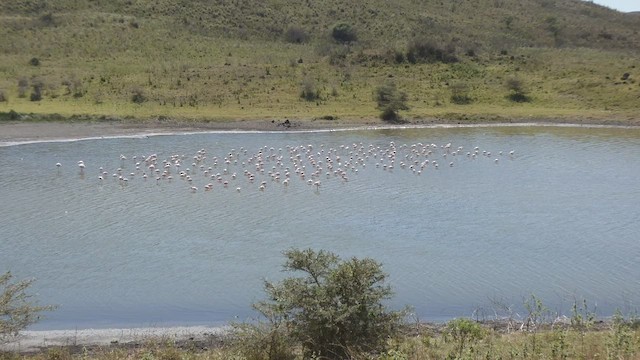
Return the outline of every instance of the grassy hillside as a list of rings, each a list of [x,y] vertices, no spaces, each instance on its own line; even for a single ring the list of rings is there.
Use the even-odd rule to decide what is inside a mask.
[[[408,95],[410,110],[402,114],[412,120],[427,117],[481,118],[502,117],[636,117],[640,94],[640,22],[637,15],[620,13],[591,3],[577,0],[472,0],[436,1],[330,0],[326,1],[236,0],[15,0],[0,2],[0,112],[19,112],[132,116],[138,118],[162,116],[183,118],[220,119],[289,117],[308,118],[331,116],[345,119],[378,117],[373,95],[376,87],[391,80]],[[520,103],[511,101],[505,82],[517,78],[530,101]],[[411,59],[408,52],[421,46],[447,55],[447,61],[430,58]],[[337,23],[345,23],[355,41],[338,41],[331,33]],[[450,96],[461,92],[468,101],[456,104]],[[301,92],[314,94],[303,100]]]

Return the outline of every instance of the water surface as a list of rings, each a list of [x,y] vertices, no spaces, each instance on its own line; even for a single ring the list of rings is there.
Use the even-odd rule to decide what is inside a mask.
[[[293,247],[327,249],[345,257],[371,257],[381,262],[396,293],[389,306],[399,308],[410,304],[421,319],[440,320],[456,316],[468,316],[481,307],[488,314],[493,300],[516,305],[533,292],[552,310],[567,314],[574,299],[587,299],[604,316],[618,307],[625,311],[636,309],[640,294],[640,187],[636,186],[640,173],[640,130],[628,129],[541,127],[481,127],[347,131],[308,133],[219,133],[87,140],[74,142],[39,143],[0,147],[0,271],[11,270],[18,278],[37,277],[33,289],[41,303],[61,305],[37,325],[35,329],[217,324],[253,316],[250,304],[263,298],[262,281],[281,279],[282,251]],[[144,164],[136,171],[135,162],[156,153],[160,163],[175,154],[184,157],[181,168],[172,167],[173,180],[159,180]],[[300,157],[308,175],[301,181],[287,149],[307,149],[310,144],[313,150]],[[352,167],[344,165],[360,147],[378,153]],[[346,172],[347,182],[339,175],[326,176],[326,156]],[[325,164],[320,176],[312,178],[308,153]],[[394,168],[384,169],[382,153],[396,149]],[[248,160],[263,151],[265,171],[262,175]],[[229,182],[228,188],[202,174],[209,167]],[[433,154],[410,160],[413,150],[429,145]],[[193,168],[194,156],[204,148],[207,159]],[[239,152],[237,165],[223,160],[231,151]],[[177,174],[188,167],[193,180],[190,184]],[[427,159],[431,161],[418,175],[409,166],[419,167]],[[292,176],[288,187],[282,184],[287,166]],[[111,177],[120,167],[127,182]],[[243,175],[244,169],[256,174],[253,184]],[[268,171],[279,172],[282,179],[274,181]],[[84,175],[79,174],[78,160],[85,163]],[[99,181],[101,166],[109,175]],[[208,183],[214,183],[213,191],[203,190]],[[466,156],[478,146],[477,157]],[[448,157],[442,146],[451,143]],[[306,183],[320,181],[320,188]]]

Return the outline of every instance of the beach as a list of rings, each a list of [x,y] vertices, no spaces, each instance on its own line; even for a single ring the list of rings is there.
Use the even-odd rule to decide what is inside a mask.
[[[188,326],[189,327],[152,327],[121,329],[98,329],[23,331],[17,336],[4,343],[0,342],[0,351],[37,352],[43,349],[62,346],[69,347],[101,347],[115,345],[125,345],[142,344],[150,342],[166,342],[179,343],[183,342],[214,343],[218,342],[228,329],[227,327]]]
[[[283,131],[324,131],[351,129],[411,127],[466,126],[548,125],[571,126],[635,127],[640,125],[640,118],[579,118],[558,118],[540,119],[536,118],[516,119],[504,119],[500,118],[490,119],[483,118],[462,120],[434,118],[409,121],[402,123],[389,123],[376,119],[335,120],[305,119],[215,121],[162,120],[158,119],[140,120],[99,119],[93,120],[34,121],[29,120],[0,122],[0,145],[11,145],[16,143],[91,139],[111,137],[144,136],[184,133],[230,131],[253,131],[260,132]]]

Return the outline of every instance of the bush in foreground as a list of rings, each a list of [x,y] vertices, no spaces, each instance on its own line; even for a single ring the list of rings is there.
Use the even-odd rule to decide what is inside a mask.
[[[236,327],[244,349],[252,349],[250,357],[272,359],[293,358],[292,343],[301,349],[305,358],[314,357],[332,359],[350,358],[355,354],[384,351],[389,338],[396,336],[405,314],[389,310],[382,304],[392,296],[391,288],[385,284],[386,276],[379,263],[369,258],[342,260],[332,252],[293,249],[284,253],[286,258],[284,270],[302,275],[287,278],[278,283],[264,282],[268,300],[253,305],[267,320],[266,324],[251,325],[244,324]],[[256,356],[255,352],[259,348],[264,356]],[[248,346],[253,341],[257,340],[257,346]]]
[[[25,292],[33,282],[33,278],[16,282],[11,282],[13,275],[9,272],[6,273],[0,276],[0,343],[17,334],[28,326],[36,322],[40,319],[40,313],[44,311],[54,310],[53,306],[38,306],[33,304],[31,300],[31,296]]]

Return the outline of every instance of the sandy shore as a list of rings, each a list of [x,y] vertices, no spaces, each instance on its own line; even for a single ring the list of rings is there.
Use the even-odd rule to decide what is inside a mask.
[[[149,120],[142,121],[116,120],[54,121],[10,121],[0,122],[0,145],[8,145],[17,143],[45,141],[56,141],[76,139],[88,139],[106,137],[131,136],[140,136],[161,134],[218,131],[291,131],[332,130],[356,128],[458,126],[539,125],[612,126],[636,127],[640,125],[640,118],[614,119],[574,118],[572,119],[493,119],[489,120],[475,119],[462,121],[450,119],[427,119],[412,121],[405,124],[395,125],[388,124],[376,119],[366,119],[342,121],[336,120],[289,120],[288,124],[283,121],[265,120],[211,121],[171,121]]]
[[[369,122],[351,122],[345,123],[336,121],[310,120],[304,121],[292,120],[287,123],[268,120],[244,120],[223,122],[189,121],[125,121],[113,120],[101,121],[14,121],[0,122],[0,144],[5,144],[34,141],[39,141],[109,137],[122,136],[128,136],[211,131],[290,131],[323,130],[353,127],[365,127],[374,125],[377,121]]]
[[[212,343],[219,340],[228,328],[219,327],[192,326],[194,327],[157,327],[122,329],[94,329],[72,330],[26,331],[21,332],[17,337],[11,338],[9,342],[0,345],[0,350],[23,352],[36,352],[49,347],[66,346],[102,346],[132,344],[140,344],[152,341],[168,341],[177,342],[194,341]]]

